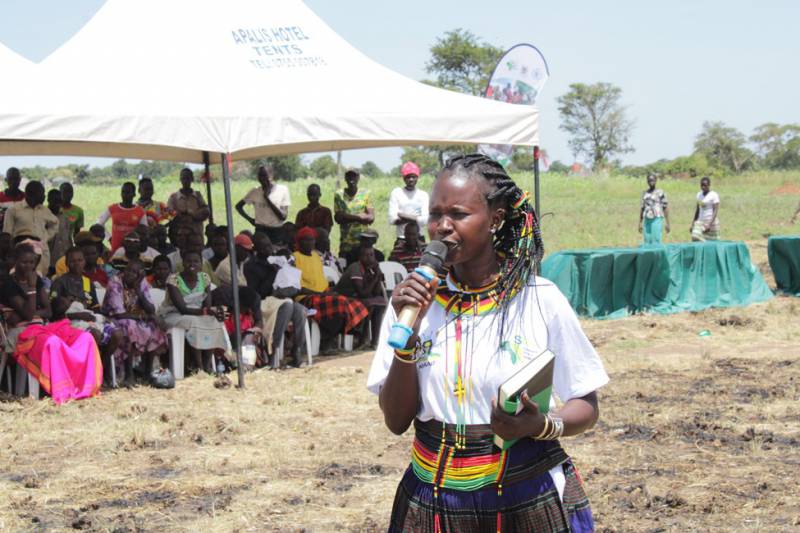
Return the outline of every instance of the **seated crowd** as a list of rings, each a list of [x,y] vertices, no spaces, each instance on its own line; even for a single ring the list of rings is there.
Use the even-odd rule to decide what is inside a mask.
[[[320,204],[321,190],[315,183],[307,188],[308,205],[298,212],[294,223],[288,221],[289,195],[287,187],[274,183],[266,167],[258,168],[258,184],[235,207],[255,228],[240,232],[233,240],[237,266],[235,281],[229,256],[228,228],[209,223],[210,211],[202,195],[193,189],[194,173],[187,167],[180,172],[181,188],[164,203],[154,200],[153,181],[144,177],[137,186],[129,181],[121,186],[120,202],[109,206],[86,231],[83,210],[73,203],[74,189],[68,182],[46,193],[42,183],[30,180],[22,191],[20,171],[12,167],[6,174],[7,188],[0,192],[0,288],[5,352],[35,377],[57,403],[93,395],[111,382],[111,369],[126,386],[156,377],[168,367],[170,330],[177,328],[184,331],[186,366],[190,371],[223,372],[237,365],[232,354],[237,337],[232,312],[235,289],[239,295],[241,342],[255,347],[258,366],[272,364],[278,351],[294,366],[302,366],[306,352],[305,325],[309,318],[319,324],[322,354],[335,352],[342,334],[354,334],[357,347],[375,346],[381,320],[388,303],[385,283],[379,264],[385,257],[375,246],[379,235],[369,227],[375,218],[368,191],[358,188],[359,174],[351,170],[345,175],[346,187],[336,193],[334,213]],[[388,258],[412,271],[421,256],[420,209],[403,211],[403,199],[422,199],[415,188],[418,168],[403,166],[406,186],[390,208],[390,221],[398,227],[398,238]],[[330,235],[334,222],[340,226],[341,242],[338,258],[331,250]],[[245,209],[252,204],[254,216]]]

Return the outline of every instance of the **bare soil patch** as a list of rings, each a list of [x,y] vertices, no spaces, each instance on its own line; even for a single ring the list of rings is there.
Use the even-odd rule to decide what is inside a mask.
[[[793,183],[789,182],[785,182],[784,184],[770,192],[770,195],[776,196],[791,195],[800,195],[800,185]]]
[[[320,358],[311,369],[249,373],[247,389],[215,388],[213,377],[190,377],[168,392],[144,388],[115,391],[96,399],[56,407],[48,401],[1,400],[0,531],[384,531],[396,485],[409,460],[410,434],[395,438],[384,426],[375,398],[364,389],[370,353],[332,359]],[[601,392],[601,420],[591,432],[563,442],[583,475],[600,531],[796,531],[800,525],[800,489],[795,477],[800,469],[800,299],[781,297],[760,305],[667,316],[639,316],[613,321],[584,321],[584,327],[603,358],[613,381]],[[697,336],[703,329],[712,332],[710,337]]]

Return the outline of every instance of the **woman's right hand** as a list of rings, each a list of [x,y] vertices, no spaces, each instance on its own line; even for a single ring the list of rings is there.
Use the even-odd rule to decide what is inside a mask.
[[[418,306],[420,310],[413,328],[417,332],[421,319],[426,313],[435,296],[439,282],[438,278],[429,281],[417,272],[412,272],[408,277],[395,287],[392,293],[391,303],[396,314],[399,314],[402,308],[406,306]]]
[[[37,271],[34,269],[26,274],[25,281],[26,286],[31,290],[35,290],[37,285],[38,277]]]

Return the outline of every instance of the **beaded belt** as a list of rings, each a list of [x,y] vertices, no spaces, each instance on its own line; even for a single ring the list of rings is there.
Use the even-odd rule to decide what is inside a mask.
[[[424,422],[415,419],[415,438],[412,450],[411,466],[417,478],[424,482],[433,484],[435,489],[440,487],[464,491],[473,491],[495,484],[500,491],[503,484],[508,485],[521,481],[538,477],[569,458],[557,441],[536,441],[532,439],[522,439],[508,450],[502,451],[493,445],[493,434],[489,425],[467,425],[464,436],[458,435],[455,425],[447,425],[435,420]]]

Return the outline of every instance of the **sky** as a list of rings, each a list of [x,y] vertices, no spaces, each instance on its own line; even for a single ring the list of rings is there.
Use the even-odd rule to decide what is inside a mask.
[[[518,0],[494,2],[467,0],[405,0],[401,2],[358,0],[306,0],[307,4],[338,33],[372,59],[414,80],[430,77],[425,71],[431,45],[446,32],[458,28],[467,29],[487,42],[505,49],[523,41],[536,45],[548,61],[551,77],[538,100],[541,116],[541,143],[552,161],[573,162],[566,135],[559,128],[557,97],[565,93],[571,83],[609,82],[622,88],[623,102],[636,124],[631,141],[636,151],[621,158],[625,164],[641,164],[688,154],[705,120],[721,121],[749,135],[754,127],[767,122],[800,123],[800,106],[797,102],[800,74],[795,57],[800,49],[796,28],[800,15],[800,2],[789,0],[700,0],[646,1],[618,0],[613,2]],[[0,41],[33,61],[41,61],[86,24],[105,0],[3,0],[0,4]],[[400,149],[349,150],[343,154],[343,164],[355,166],[372,159],[385,169],[398,165]],[[89,158],[37,157],[0,157],[0,168],[40,164],[48,166],[72,162],[106,165],[110,160]],[[191,16],[187,13],[186,26],[178,31],[191,32]],[[142,28],[142,39],[148,38],[146,28]]]

